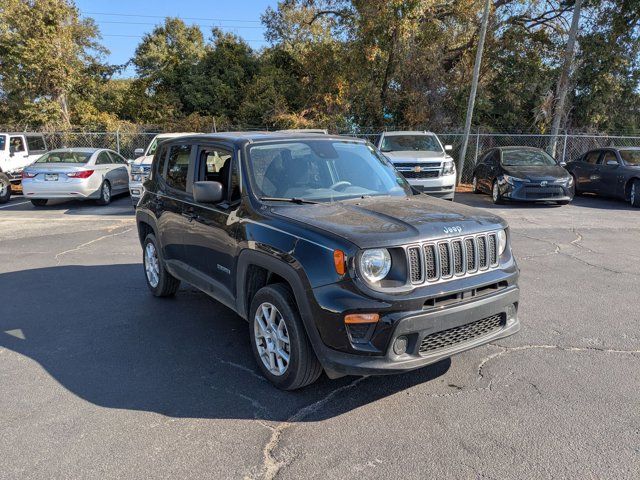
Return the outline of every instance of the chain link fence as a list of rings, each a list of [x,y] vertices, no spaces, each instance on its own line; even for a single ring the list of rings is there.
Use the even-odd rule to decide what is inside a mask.
[[[109,148],[119,152],[126,158],[135,158],[134,151],[139,148],[145,149],[156,134],[148,133],[99,132],[95,133],[79,132],[50,132],[44,133],[49,149],[75,147]],[[462,183],[469,183],[478,157],[484,152],[491,148],[503,146],[522,146],[535,147],[548,150],[551,139],[551,135],[493,133],[485,133],[475,132],[470,136],[467,152],[461,177]],[[640,136],[565,134],[558,137],[556,158],[561,161],[571,161],[590,149],[611,146],[640,147]],[[443,144],[452,146],[451,156],[458,162],[464,134],[458,133],[436,133]],[[368,132],[338,131],[337,133],[349,136],[364,138],[375,144],[380,131]]]

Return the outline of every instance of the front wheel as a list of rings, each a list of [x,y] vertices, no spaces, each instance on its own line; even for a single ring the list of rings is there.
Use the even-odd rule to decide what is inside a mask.
[[[492,188],[492,199],[494,204],[502,204],[503,202],[502,196],[499,189],[498,181],[494,180]]]
[[[111,187],[110,183],[106,180],[104,180],[101,186],[100,191],[100,196],[96,203],[99,205],[107,205],[110,203],[112,195]]]
[[[633,207],[640,208],[640,180],[636,179],[637,180],[634,180],[631,186],[630,197],[630,203]]]
[[[180,285],[180,281],[171,275],[166,269],[159,253],[157,241],[154,235],[151,233],[147,235],[143,244],[143,264],[145,272],[146,283],[154,296],[161,297],[167,297],[175,295]]]
[[[475,194],[479,194],[481,193],[478,187],[478,181],[476,176],[474,174],[472,182],[472,192]]]
[[[255,359],[263,375],[276,387],[283,390],[294,390],[315,382],[322,372],[322,368],[314,352],[306,333],[290,289],[285,284],[273,284],[260,289],[253,298],[250,309],[250,340]]]
[[[11,184],[8,176],[0,172],[0,204],[7,203],[10,199],[12,193]]]

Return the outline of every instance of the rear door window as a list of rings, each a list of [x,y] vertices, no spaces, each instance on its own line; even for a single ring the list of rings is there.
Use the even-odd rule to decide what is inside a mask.
[[[600,151],[599,150],[591,151],[587,153],[584,157],[584,162],[595,165],[597,162],[600,156],[601,151],[600,153]]]
[[[103,151],[99,153],[95,163],[97,165],[108,165],[113,163],[110,156],[109,156],[108,152],[104,151]]]
[[[119,164],[127,164],[126,160],[118,154],[114,152],[109,151],[108,153],[112,160],[112,163]]]
[[[36,136],[28,136],[26,137],[28,148],[31,153],[42,153],[46,151],[46,145],[43,137],[38,135]]]
[[[176,190],[185,191],[187,190],[187,182],[192,146],[188,144],[184,144],[171,146],[167,160],[166,174],[165,178],[168,185]]]

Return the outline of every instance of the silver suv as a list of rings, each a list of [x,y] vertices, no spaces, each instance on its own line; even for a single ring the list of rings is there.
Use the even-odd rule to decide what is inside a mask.
[[[408,181],[411,186],[427,194],[450,200],[454,200],[456,177],[455,161],[446,153],[453,148],[449,145],[443,146],[437,136],[431,132],[421,131],[394,131],[382,133],[377,142],[378,149],[393,163],[396,168]]]

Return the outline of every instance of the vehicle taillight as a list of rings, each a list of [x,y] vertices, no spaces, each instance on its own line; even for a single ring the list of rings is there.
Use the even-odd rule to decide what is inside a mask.
[[[38,173],[33,173],[25,171],[22,171],[22,175],[21,176],[23,179],[28,178],[34,178],[37,174]]]
[[[83,171],[73,172],[66,173],[67,177],[74,178],[82,178],[82,179],[90,177],[94,172],[93,170],[87,170]]]

